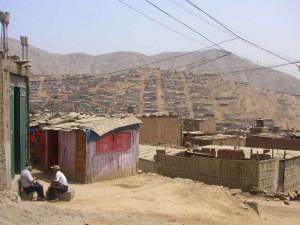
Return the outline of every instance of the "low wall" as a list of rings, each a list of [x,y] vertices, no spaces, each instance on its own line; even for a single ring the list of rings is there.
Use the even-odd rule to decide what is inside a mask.
[[[237,188],[247,192],[254,186],[270,192],[277,192],[278,178],[279,160],[275,159],[259,161],[255,160],[227,160],[215,158],[211,158],[192,156],[191,158],[167,155],[157,155],[157,159],[156,162],[143,159],[139,159],[139,168],[145,172],[151,172],[170,177],[175,178],[177,177],[190,179],[208,184],[216,185],[220,185],[231,188]],[[298,172],[296,176],[300,176]]]
[[[158,173],[157,164],[155,161],[145,160],[147,159],[142,159],[140,158],[139,160],[138,169],[141,170],[146,173]]]
[[[290,159],[284,161],[284,191],[294,190],[298,188],[300,184],[300,157],[296,158]]]

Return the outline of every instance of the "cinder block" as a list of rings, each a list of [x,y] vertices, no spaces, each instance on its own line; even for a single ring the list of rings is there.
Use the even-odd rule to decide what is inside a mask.
[[[58,193],[58,199],[61,201],[71,201],[71,200],[74,196],[75,195],[75,191],[74,189],[70,189],[66,192],[62,193]]]
[[[34,192],[31,192],[31,193],[27,195],[26,192],[22,191],[21,190],[20,195],[21,199],[25,201],[31,201],[35,199],[36,197]]]

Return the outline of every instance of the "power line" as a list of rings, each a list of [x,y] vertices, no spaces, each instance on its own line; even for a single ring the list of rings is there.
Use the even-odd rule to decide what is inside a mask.
[[[225,25],[207,13],[199,7],[193,3],[189,0],[184,0],[186,1],[191,5],[206,15],[220,25],[232,34],[238,38],[249,44],[258,48],[273,55],[286,61],[297,66],[299,69],[299,66],[291,61],[291,60],[285,58],[279,55],[278,54],[271,51],[252,42],[238,35],[233,31],[230,29]]]
[[[241,70],[233,71],[229,72],[219,73],[217,74],[220,75],[232,73],[243,72],[247,71],[258,70],[271,69],[285,66],[297,63],[300,63],[300,61],[293,61],[295,62],[280,64],[276,64],[271,66],[267,66],[265,67],[261,66],[256,68],[252,68]]]
[[[241,72],[255,70],[261,70],[268,69],[285,66],[288,65],[296,63],[299,63],[300,61],[297,61],[292,63],[278,64],[267,67],[265,67],[259,66],[261,67],[247,69],[234,71],[231,72],[217,73],[217,75],[220,75],[232,73]],[[133,85],[118,89],[106,92],[108,93],[115,94],[122,90],[131,89],[133,87],[139,86],[149,82],[158,80],[160,78],[157,78],[142,82],[138,84]],[[216,60],[223,57],[227,56],[228,55],[225,55],[218,57],[208,61],[203,62],[202,64],[198,65],[199,66],[203,65]],[[187,70],[182,70],[184,71],[180,71],[180,72],[184,72]]]
[[[224,51],[227,52],[226,50],[217,44],[212,41],[208,38],[197,31],[185,23],[176,18],[160,8],[151,2],[147,0],[145,0],[146,2],[154,7],[165,14],[173,19],[186,27],[199,35],[211,43],[215,45]]]
[[[230,34],[229,32],[221,27],[220,27],[206,19],[200,16],[191,10],[190,10],[186,7],[178,2],[179,1],[173,0],[168,0],[172,3],[176,5],[185,11],[196,17],[201,20],[215,28],[225,33]]]
[[[153,62],[140,65],[124,69],[110,72],[94,75],[93,76],[93,77],[97,77],[102,76],[114,74],[124,72],[129,70],[136,69],[141,67],[145,67],[151,65],[156,64],[167,61],[182,57],[193,54],[200,51],[206,50],[213,47],[217,45],[220,45],[234,40],[237,38],[231,38],[233,39],[226,40],[210,46],[190,52],[182,54],[168,58],[160,60]],[[84,79],[87,77],[79,77],[77,78],[73,77],[71,78],[66,78],[65,80]],[[81,76],[84,74],[76,74],[72,76]],[[43,75],[35,75],[38,76],[45,76]],[[52,79],[50,80],[54,80],[56,79]],[[50,76],[49,74],[48,76]]]
[[[147,18],[151,20],[168,29],[182,36],[191,40],[200,44],[204,46],[208,46],[207,45],[201,42],[186,35],[166,25],[162,23],[157,20],[156,20],[140,11],[128,4],[120,0],[118,0],[118,1],[135,11]]]
[[[227,53],[223,55],[218,57],[204,62],[199,64],[186,69],[180,72],[182,72],[187,71],[195,68],[208,63],[219,59],[224,57],[230,55],[230,53]],[[175,69],[184,67],[196,64],[198,63],[192,63],[190,64],[185,65],[175,68]],[[174,69],[173,67],[172,69]]]
[[[230,54],[231,53],[227,53],[223,55],[212,59],[210,60],[204,61],[200,64],[193,67],[194,69],[194,67],[198,67],[205,64],[209,63],[213,61],[215,61],[226,56]],[[124,88],[118,89],[118,91],[120,90],[129,89],[129,88],[142,85],[148,82],[157,80],[160,78],[155,78],[157,79],[152,79],[148,81],[143,82],[139,84],[134,85]],[[113,92],[109,92],[107,93],[112,93],[112,94],[116,93],[114,90]],[[171,69],[177,69],[175,68],[177,67],[173,68]],[[189,63],[188,65],[190,65]],[[186,64],[185,66],[187,66]],[[183,72],[182,70],[181,72]]]

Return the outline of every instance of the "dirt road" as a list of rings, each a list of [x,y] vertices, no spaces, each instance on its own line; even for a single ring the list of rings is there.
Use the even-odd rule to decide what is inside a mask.
[[[287,225],[298,224],[300,206],[300,202],[291,202],[290,206],[282,205],[282,201],[268,201],[247,195],[232,196],[229,190],[223,187],[206,185],[201,183],[196,183],[190,180],[174,179],[165,177],[142,174],[135,176],[116,180],[100,182],[91,184],[71,184],[70,187],[76,190],[75,198],[70,202],[60,202],[56,203],[40,202],[26,202],[5,204],[4,202],[0,203],[0,224],[88,224],[92,225],[105,224],[155,224],[173,224],[225,224],[238,225],[263,224],[272,225],[283,224]],[[251,209],[245,206],[242,202],[246,199],[252,198],[259,203],[260,216]]]

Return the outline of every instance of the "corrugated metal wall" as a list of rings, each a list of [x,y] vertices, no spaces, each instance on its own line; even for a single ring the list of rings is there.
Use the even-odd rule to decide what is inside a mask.
[[[138,156],[138,141],[139,131],[134,129],[131,133],[131,145],[132,150],[128,152],[119,152],[103,154],[96,154],[96,141],[88,142],[86,146],[87,150],[87,155],[86,168],[89,182],[92,182],[120,178],[136,174],[137,170]]]

